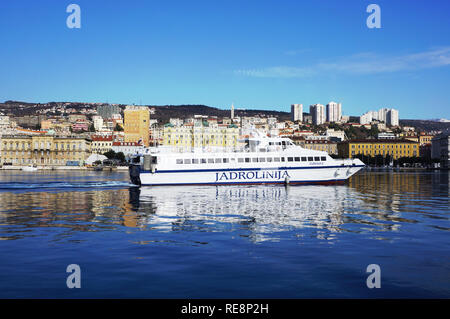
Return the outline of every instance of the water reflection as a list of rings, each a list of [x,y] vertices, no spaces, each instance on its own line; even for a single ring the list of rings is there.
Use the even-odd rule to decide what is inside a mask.
[[[290,187],[270,186],[172,187],[138,188],[134,187],[118,188],[80,189],[72,185],[62,186],[51,192],[37,187],[28,192],[19,192],[3,189],[0,193],[0,239],[8,240],[41,235],[34,231],[39,228],[56,228],[62,230],[53,240],[70,237],[73,232],[107,231],[123,227],[158,232],[235,232],[253,242],[274,241],[280,240],[284,233],[301,238],[305,236],[332,241],[338,233],[377,233],[376,238],[385,239],[406,225],[419,223],[443,231],[449,230],[449,174],[444,172],[431,173],[379,173],[371,172],[354,175],[346,186],[306,186]],[[387,233],[381,237],[380,232]]]

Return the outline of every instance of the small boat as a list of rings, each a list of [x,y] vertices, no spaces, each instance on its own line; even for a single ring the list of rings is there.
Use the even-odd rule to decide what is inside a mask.
[[[26,166],[22,167],[22,171],[31,172],[37,171],[39,169],[35,166],[29,165],[30,166]]]

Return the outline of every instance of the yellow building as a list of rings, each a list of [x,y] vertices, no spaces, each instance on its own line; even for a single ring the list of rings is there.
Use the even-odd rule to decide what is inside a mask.
[[[352,158],[359,154],[374,157],[378,155],[385,157],[388,155],[393,157],[394,160],[403,157],[419,157],[419,144],[420,143],[408,140],[391,140],[387,139],[383,140],[377,140],[353,140],[342,142],[338,144],[338,156],[346,158]]]
[[[431,144],[431,141],[434,137],[434,135],[420,134],[419,137],[419,142],[420,146],[428,144]]]
[[[301,137],[297,137],[293,136],[291,138],[294,144],[295,144],[307,149],[320,151],[324,151],[331,155],[336,155],[338,154],[337,147],[337,142],[335,142],[328,140],[323,139],[317,140],[311,140],[305,139]]]
[[[149,139],[150,133],[149,129],[150,117],[150,112],[148,107],[136,106],[127,106],[124,112],[124,136],[125,142],[137,142],[142,141],[142,144],[148,147],[149,145]]]
[[[183,126],[177,127],[170,124],[166,124],[163,131],[163,145],[183,148],[204,147],[220,147],[233,148],[238,145],[239,133],[239,128],[235,125],[228,125],[220,124],[216,126],[196,126],[192,124],[188,124]]]
[[[41,166],[58,166],[65,165],[69,162],[79,162],[80,166],[88,158],[91,152],[91,140],[80,137],[58,137],[46,135],[36,135],[34,136],[3,136],[1,142],[1,163],[13,165],[26,165],[35,164]]]

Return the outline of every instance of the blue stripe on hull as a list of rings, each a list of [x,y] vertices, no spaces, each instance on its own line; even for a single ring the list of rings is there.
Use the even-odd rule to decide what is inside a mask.
[[[204,185],[249,185],[272,184],[285,184],[285,181],[275,181],[273,182],[234,182],[222,183],[218,182],[202,183],[173,183],[167,184],[169,183],[155,184],[142,184],[142,186],[181,186]],[[302,181],[290,181],[289,184],[301,184],[305,185],[310,184],[332,184],[343,183],[348,179],[334,179],[332,180],[324,180]]]
[[[156,170],[155,173],[184,173],[205,172],[213,172],[236,171],[248,171],[271,170],[285,170],[308,169],[318,169],[341,168],[351,168],[364,167],[365,165],[348,165],[344,166],[319,166],[297,167],[281,167],[259,168],[240,168],[218,169],[209,169],[187,170]],[[141,173],[153,173],[150,171],[146,170],[142,170]]]

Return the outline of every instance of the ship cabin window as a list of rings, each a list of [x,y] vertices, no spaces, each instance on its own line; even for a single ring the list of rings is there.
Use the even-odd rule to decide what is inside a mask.
[[[208,163],[212,163],[213,164],[214,163],[214,159],[213,158],[209,158],[208,161]]]
[[[313,157],[308,157],[308,161],[313,161]]]
[[[281,162],[285,162],[285,157],[281,157]]]
[[[267,162],[271,162],[274,160],[270,157],[268,157],[267,160]]]
[[[242,158],[238,158],[238,162],[240,163],[244,162],[244,159]]]
[[[280,158],[278,157],[274,157],[274,162],[280,162]]]
[[[216,158],[215,161],[215,163],[222,163],[222,159],[220,158]]]
[[[291,162],[294,160],[293,157],[288,157],[288,161]],[[284,143],[284,142],[283,141],[283,143]]]
[[[300,161],[300,157],[295,157],[295,161],[298,162]]]
[[[260,148],[260,150],[258,151],[262,152],[266,152],[266,149],[264,148]]]
[[[192,164],[199,164],[199,159],[192,159]]]
[[[245,162],[248,163],[250,162],[250,158],[245,158]]]
[[[326,161],[326,157],[321,157],[321,161]]]
[[[265,162],[265,158],[259,158],[259,162]]]
[[[184,164],[191,164],[191,159],[184,159]]]
[[[223,158],[223,163],[229,163],[229,159],[227,158]],[[234,160],[233,158],[232,160]]]
[[[314,157],[314,161],[320,161],[320,157]]]
[[[258,162],[258,158],[252,158],[252,162]]]
[[[301,157],[302,162],[303,161],[307,161],[307,158],[305,157]]]
[[[176,159],[176,164],[183,164],[183,160],[181,159]]]
[[[207,163],[207,161],[204,157],[203,159],[202,157],[201,162],[203,164]]]

